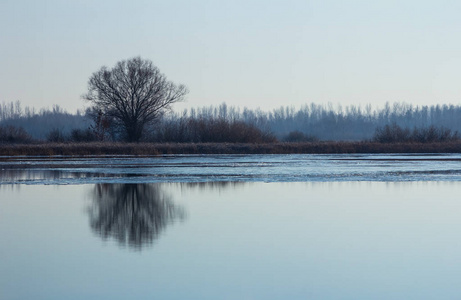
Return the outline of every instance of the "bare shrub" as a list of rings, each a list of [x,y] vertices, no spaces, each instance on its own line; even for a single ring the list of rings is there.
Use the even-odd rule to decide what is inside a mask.
[[[31,142],[32,138],[31,137],[22,127],[8,126],[0,126],[0,143],[24,143]]]
[[[231,121],[224,119],[206,119],[183,118],[175,122],[166,122],[158,126],[155,131],[150,140],[158,142],[166,142],[185,143],[189,142],[196,143],[260,143],[275,142],[276,138],[271,133],[262,131],[254,125],[248,124],[242,121]]]
[[[68,140],[67,136],[62,132],[62,130],[61,130],[57,128],[53,129],[47,134],[46,139],[49,142],[64,142]]]
[[[394,123],[394,124],[383,126],[385,127],[377,127],[373,140],[380,143],[406,143],[410,142],[423,143],[434,143],[458,141],[460,138],[458,131],[453,132],[449,129],[442,127],[438,128],[432,125],[433,126],[418,128],[415,127],[412,132],[407,128],[403,128],[399,126]]]
[[[93,130],[89,129],[83,130],[79,129],[75,129],[71,131],[70,140],[73,142],[91,142],[99,140],[99,139]]]

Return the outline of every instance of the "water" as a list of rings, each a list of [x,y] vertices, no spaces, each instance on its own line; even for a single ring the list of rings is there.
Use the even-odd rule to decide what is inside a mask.
[[[181,155],[142,157],[119,156],[113,157],[88,157],[80,158],[64,157],[51,159],[46,157],[24,158],[0,157],[0,184],[73,184],[96,183],[139,183],[162,182],[214,182],[218,181],[243,182],[302,182],[319,181],[323,182],[342,181],[461,181],[461,155],[456,154],[422,155],[361,155]]]
[[[255,156],[181,156],[135,158],[131,157],[39,159],[18,160],[6,157],[0,165],[0,299],[305,299],[457,299],[461,293],[458,281],[461,274],[461,185],[459,181],[460,157],[456,155],[428,156],[365,155],[349,156],[341,155],[285,155]]]

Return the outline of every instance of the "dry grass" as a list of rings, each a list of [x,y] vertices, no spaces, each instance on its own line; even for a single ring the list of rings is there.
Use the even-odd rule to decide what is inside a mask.
[[[315,142],[293,143],[271,143],[261,144],[239,143],[166,143],[161,144],[149,143],[59,143],[27,144],[6,144],[0,145],[0,156],[57,156],[61,155],[70,156],[101,155],[151,155],[174,154],[288,154],[295,153],[318,154],[353,153],[461,153],[461,142],[457,142],[435,143],[401,143],[387,144],[371,142]]]

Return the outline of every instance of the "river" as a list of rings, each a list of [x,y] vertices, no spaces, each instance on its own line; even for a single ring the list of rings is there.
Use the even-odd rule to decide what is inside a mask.
[[[461,155],[212,155],[208,156],[115,157],[0,158],[0,299],[398,299],[456,299],[461,293],[457,280],[461,275]]]

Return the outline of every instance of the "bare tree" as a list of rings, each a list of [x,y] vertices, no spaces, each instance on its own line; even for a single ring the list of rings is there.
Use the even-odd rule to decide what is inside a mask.
[[[104,66],[98,71],[92,74],[88,83],[88,93],[82,97],[91,102],[95,107],[103,112],[106,117],[114,119],[123,131],[125,136],[125,140],[129,142],[137,142],[141,139],[146,126],[157,118],[167,110],[171,108],[171,104],[183,100],[188,91],[184,85],[177,85],[167,79],[151,61],[138,57],[118,62],[113,69],[108,69]]]

